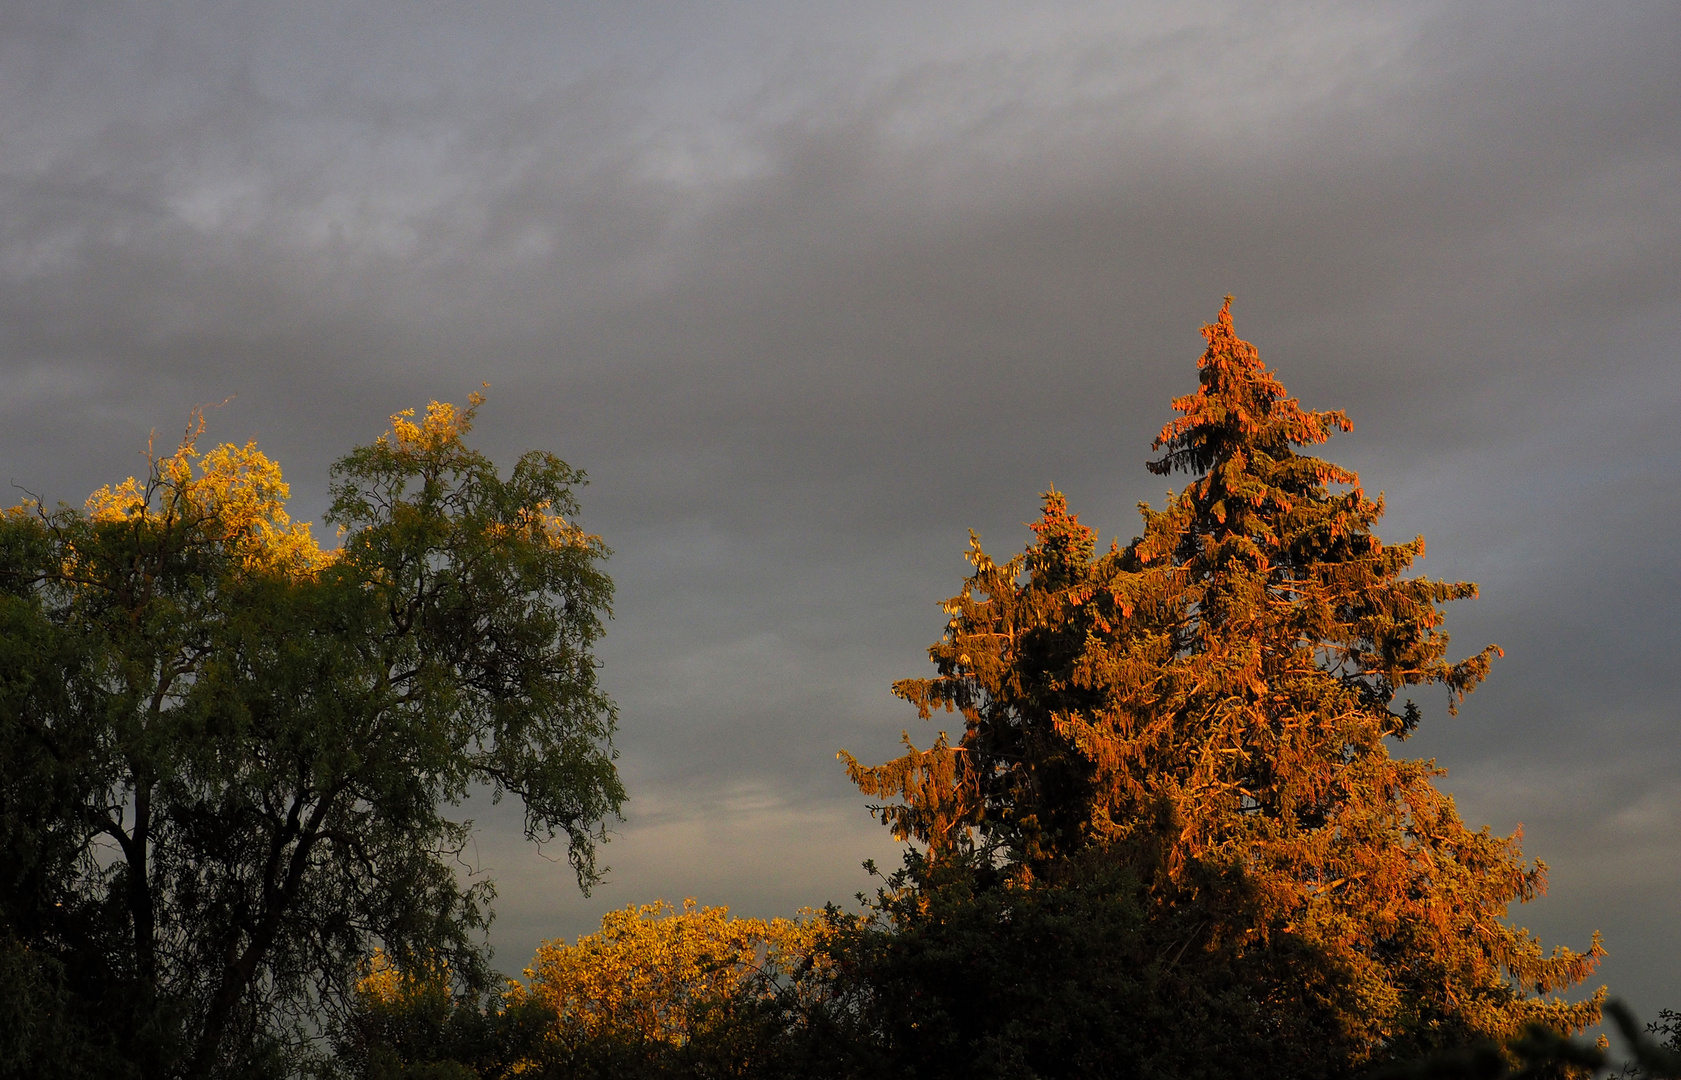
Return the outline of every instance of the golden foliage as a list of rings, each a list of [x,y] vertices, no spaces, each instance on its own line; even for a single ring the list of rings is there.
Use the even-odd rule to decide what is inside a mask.
[[[469,394],[469,406],[459,410],[455,405],[434,400],[429,403],[425,418],[418,424],[414,422],[415,409],[410,408],[391,415],[392,431],[379,439],[380,445],[393,445],[398,452],[430,454],[459,441],[471,429],[477,410],[486,399],[482,393],[476,391]]]
[[[311,523],[292,521],[285,509],[290,492],[279,465],[258,450],[254,439],[243,446],[222,443],[201,456],[196,445],[206,426],[200,412],[173,454],[159,458],[148,453],[151,468],[145,481],[135,477],[96,490],[86,501],[86,516],[97,525],[128,524],[169,530],[180,526],[196,533],[198,543],[220,546],[235,556],[246,570],[291,575],[308,575],[331,563],[335,553],[322,550],[311,534]]]
[[[427,463],[423,471],[457,459],[463,450],[463,437],[471,430],[477,411],[486,399],[482,392],[471,392],[466,409],[434,400],[428,404],[424,418],[416,422],[414,408],[402,410],[390,416],[391,430],[377,438],[375,445],[380,454],[397,463]],[[539,501],[532,505],[520,507],[511,520],[486,522],[483,530],[490,540],[521,540],[557,551],[572,549],[584,552],[604,551],[600,536],[588,533],[556,512],[551,502]]]
[[[1432,684],[1445,689],[1450,713],[1483,679],[1500,650],[1494,645],[1452,662],[1440,604],[1477,595],[1475,585],[1405,576],[1424,549],[1423,540],[1385,546],[1371,531],[1385,507],[1366,497],[1354,472],[1297,452],[1352,426],[1341,412],[1306,412],[1233,330],[1228,301],[1205,331],[1199,390],[1172,402],[1180,415],[1161,430],[1154,473],[1190,472],[1189,485],[1160,511],[1141,505],[1144,534],[1099,556],[1095,535],[1052,489],[1024,553],[998,565],[971,539],[972,574],[946,608],[946,634],[928,650],[938,675],[896,683],[892,690],[927,720],[937,708],[962,715],[963,734],[873,768],[842,755],[864,794],[901,800],[874,809],[898,836],[922,840],[935,856],[976,854],[1039,874],[1053,865],[1094,856],[1120,861],[1141,878],[1156,909],[1206,908],[1200,945],[1211,953],[1305,942],[1340,979],[1355,1042],[1368,1047],[1457,1025],[1488,1034],[1512,1034],[1533,1020],[1567,1031],[1598,1021],[1600,996],[1573,1004],[1553,995],[1586,979],[1604,953],[1596,935],[1587,951],[1544,951],[1533,936],[1504,922],[1509,906],[1544,892],[1544,866],[1524,862],[1515,837],[1468,829],[1435,781],[1436,763],[1391,758],[1386,740],[1406,738],[1421,714],[1402,694]],[[1242,881],[1225,896],[1210,888],[1211,880]]]
[[[357,998],[367,1005],[389,1009],[410,1005],[418,1000],[441,1000],[448,1003],[451,990],[451,972],[447,963],[440,962],[403,968],[383,950],[377,950],[363,965],[363,974],[354,987]]]
[[[889,826],[896,841],[925,838],[936,849],[950,846],[957,831],[972,824],[968,817],[972,802],[963,795],[959,759],[961,747],[951,747],[947,733],[941,730],[934,744],[926,751],[916,749],[908,732],[902,732],[902,742],[908,752],[904,756],[879,766],[865,766],[844,749],[836,755],[845,765],[849,777],[865,796],[903,799],[903,806],[871,806],[872,811]]]
[[[824,931],[820,921],[804,911],[799,919],[730,918],[727,907],[701,907],[690,897],[679,911],[663,901],[608,912],[596,934],[580,936],[574,945],[557,939],[541,945],[525,974],[528,986],[510,991],[516,998],[525,994],[545,1004],[558,1017],[558,1036],[567,1042],[603,1038],[685,1043],[707,1016],[736,1002],[763,998],[814,961]]]

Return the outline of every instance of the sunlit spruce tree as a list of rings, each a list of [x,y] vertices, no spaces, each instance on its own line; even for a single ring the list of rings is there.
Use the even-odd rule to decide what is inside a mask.
[[[1435,783],[1436,763],[1390,756],[1421,720],[1406,692],[1433,684],[1446,690],[1450,712],[1484,679],[1497,647],[1450,661],[1440,604],[1476,595],[1475,585],[1407,576],[1424,540],[1385,546],[1373,532],[1384,502],[1367,498],[1353,472],[1299,452],[1352,427],[1343,413],[1305,411],[1232,328],[1228,302],[1205,332],[1199,390],[1172,403],[1179,414],[1156,439],[1155,474],[1188,473],[1188,485],[1160,511],[1142,505],[1144,535],[1099,555],[1095,536],[1051,490],[1025,553],[999,565],[971,540],[972,574],[947,606],[949,627],[929,652],[939,674],[894,685],[925,719],[941,708],[963,715],[963,733],[873,768],[842,755],[862,791],[891,802],[876,809],[899,836],[926,844],[912,881],[936,889],[941,865],[969,867],[974,888],[1056,889],[1101,873],[1135,882],[1150,945],[1138,949],[1139,971],[1166,989],[1200,978],[1236,981],[1249,1016],[1280,1044],[1275,1066],[1284,1075],[1332,1075],[1479,1037],[1509,1037],[1533,1021],[1566,1033],[1598,1021],[1601,996],[1570,1004],[1557,995],[1589,976],[1603,950],[1544,952],[1534,936],[1505,922],[1509,906],[1543,892],[1545,865],[1522,860],[1517,837],[1468,829]]]

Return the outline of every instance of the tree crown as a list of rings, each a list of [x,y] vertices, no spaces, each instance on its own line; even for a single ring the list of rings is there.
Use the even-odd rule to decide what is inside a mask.
[[[341,527],[341,547],[326,551],[286,512],[288,489],[278,466],[250,444],[199,451],[200,416],[172,454],[150,455],[148,475],[99,489],[82,509],[20,505],[0,516],[0,609],[17,678],[0,679],[0,855],[21,868],[0,894],[5,933],[25,932],[105,1014],[100,1022],[147,1075],[200,1075],[252,1066],[278,1045],[304,1046],[318,1032],[323,1010],[346,1009],[358,964],[377,945],[398,960],[437,956],[470,982],[488,977],[477,935],[489,920],[490,883],[455,875],[471,826],[450,811],[477,783],[522,798],[527,836],[541,840],[563,834],[581,888],[600,879],[596,850],[625,796],[613,763],[614,704],[599,687],[592,648],[611,609],[605,545],[575,523],[583,474],[548,453],[526,453],[506,477],[466,441],[481,395],[461,409],[442,403],[393,415],[389,432],[335,464],[331,521]]]
[[[925,720],[940,708],[964,719],[957,741],[942,731],[931,747],[873,767],[842,754],[859,789],[885,801],[873,808],[898,836],[927,844],[930,858],[965,860],[1020,884],[1066,876],[1093,859],[1129,868],[1161,911],[1203,911],[1200,947],[1212,954],[1304,939],[1358,1002],[1343,1017],[1369,1048],[1384,1029],[1452,1022],[1502,1032],[1533,1012],[1566,1027],[1597,1018],[1597,1004],[1529,1001],[1585,979],[1602,952],[1543,954],[1534,938],[1501,922],[1508,905],[1544,891],[1544,867],[1522,861],[1517,840],[1465,829],[1450,799],[1435,787],[1436,763],[1391,758],[1387,740],[1406,738],[1422,715],[1403,690],[1432,684],[1446,688],[1450,712],[1487,675],[1496,645],[1451,662],[1441,604],[1476,595],[1475,585],[1405,576],[1424,551],[1423,539],[1387,546],[1372,532],[1384,505],[1365,496],[1354,473],[1298,451],[1352,427],[1340,412],[1306,412],[1233,329],[1228,302],[1204,332],[1199,389],[1172,402],[1179,415],[1157,436],[1152,472],[1189,472],[1189,484],[1161,510],[1142,505],[1143,534],[1104,553],[1058,491],[1047,492],[1027,550],[1000,565],[971,537],[971,575],[946,607],[947,631],[928,651],[937,674],[893,685]],[[1442,992],[1426,991],[1424,972],[1440,972]]]

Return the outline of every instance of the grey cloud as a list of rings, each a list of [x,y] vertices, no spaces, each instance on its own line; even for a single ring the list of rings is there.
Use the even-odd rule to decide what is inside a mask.
[[[585,522],[613,545],[621,603],[602,656],[622,710],[632,818],[609,853],[620,874],[601,900],[556,899],[566,878],[489,825],[482,843],[504,870],[504,959],[514,967],[549,916],[574,934],[605,904],[676,894],[692,870],[718,898],[763,911],[850,894],[857,860],[883,849],[833,761],[835,748],[885,756],[912,720],[885,692],[891,678],[917,673],[970,526],[1000,555],[1022,543],[1037,493],[1055,482],[1089,521],[1124,540],[1164,484],[1141,469],[1170,397],[1194,386],[1195,330],[1234,291],[1238,326],[1309,406],[1348,409],[1358,427],[1326,450],[1390,495],[1389,538],[1427,534],[1431,575],[1480,580],[1485,596],[1449,616],[1467,650],[1496,639],[1511,651],[1457,721],[1435,716],[1412,747],[1456,767],[1449,786],[1497,829],[1532,822],[1530,849],[1555,863],[1549,934],[1580,946],[1593,923],[1612,933],[1608,977],[1648,1011],[1668,1003],[1657,958],[1681,948],[1651,899],[1676,886],[1668,805],[1676,763],[1672,544],[1678,506],[1675,361],[1681,173],[1681,22],[1670,7],[1363,5],[1000,8],[958,22],[932,8],[739,6],[704,18],[685,7],[511,8],[463,22],[451,7],[294,13],[204,3],[157,14],[52,7],[0,25],[0,144],[0,445],[12,480],[68,500],[128,470],[150,427],[170,433],[192,405],[238,396],[213,416],[213,436],[260,439],[286,466],[305,515],[320,512],[327,463],[398,408],[492,384],[480,434],[498,458],[542,445],[590,471]]]

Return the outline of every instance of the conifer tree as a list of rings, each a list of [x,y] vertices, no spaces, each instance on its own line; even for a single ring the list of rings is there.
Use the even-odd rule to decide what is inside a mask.
[[[1179,414],[1156,438],[1155,474],[1189,473],[1188,485],[1160,511],[1143,504],[1143,535],[1098,555],[1095,536],[1051,490],[1024,554],[997,565],[971,536],[972,574],[945,607],[951,621],[929,653],[938,674],[893,686],[927,720],[938,708],[962,714],[963,732],[886,764],[869,768],[842,754],[864,794],[895,801],[875,808],[897,836],[927,845],[921,866],[962,863],[1008,888],[1056,887],[1098,864],[1130,873],[1161,943],[1154,966],[1248,980],[1247,996],[1285,1038],[1318,1041],[1316,1066],[1298,1057],[1297,1074],[1328,1073],[1479,1037],[1509,1037],[1535,1021],[1568,1033],[1598,1021],[1602,994],[1571,1004],[1557,995],[1590,975],[1602,953],[1597,934],[1588,952],[1544,951],[1534,936],[1505,922],[1509,906],[1545,891],[1545,865],[1523,860],[1518,837],[1469,829],[1433,781],[1444,773],[1433,762],[1391,757],[1388,742],[1407,739],[1422,715],[1406,692],[1431,685],[1445,689],[1451,713],[1486,676],[1497,646],[1450,661],[1441,604],[1477,595],[1475,585],[1407,576],[1425,541],[1386,545],[1372,531],[1385,506],[1365,495],[1355,473],[1300,452],[1352,427],[1343,413],[1305,411],[1232,328],[1229,299],[1205,334],[1198,390],[1171,403]]]

